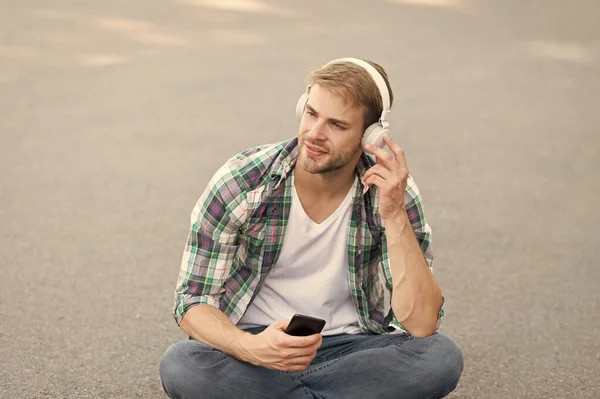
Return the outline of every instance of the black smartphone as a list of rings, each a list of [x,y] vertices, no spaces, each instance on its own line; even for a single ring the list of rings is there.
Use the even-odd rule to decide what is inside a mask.
[[[292,318],[288,326],[284,332],[290,335],[297,336],[307,336],[319,333],[322,331],[326,323],[325,320],[309,316],[299,314],[295,314]]]

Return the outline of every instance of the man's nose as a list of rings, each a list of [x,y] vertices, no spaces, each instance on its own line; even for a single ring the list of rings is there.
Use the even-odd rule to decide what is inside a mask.
[[[326,138],[325,131],[325,125],[324,121],[318,120],[317,120],[311,128],[309,132],[309,137],[313,139],[313,140],[320,141],[324,140]]]

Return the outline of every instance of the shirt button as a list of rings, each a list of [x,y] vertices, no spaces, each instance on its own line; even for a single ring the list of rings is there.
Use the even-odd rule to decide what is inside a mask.
[[[362,251],[360,248],[358,251],[359,256],[361,254],[362,252]]]

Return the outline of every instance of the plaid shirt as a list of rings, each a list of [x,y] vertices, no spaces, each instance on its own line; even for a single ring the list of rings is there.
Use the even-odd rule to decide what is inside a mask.
[[[191,229],[184,252],[175,294],[174,315],[178,325],[189,308],[198,304],[213,305],[222,311],[236,324],[250,305],[276,263],[282,247],[292,199],[291,179],[287,178],[294,167],[298,156],[298,142],[295,138],[284,142],[249,149],[233,157],[216,172],[194,208],[191,217]],[[384,227],[378,212],[377,187],[366,187],[362,181],[354,197],[348,238],[349,280],[350,289],[362,332],[369,334],[382,334],[398,330],[406,332],[395,318],[391,309],[392,282]],[[404,202],[412,227],[428,265],[432,266],[431,230],[424,218],[419,191],[413,179],[409,177]],[[359,176],[376,163],[373,158],[363,153],[356,170]],[[443,305],[439,315],[438,326],[443,314]]]

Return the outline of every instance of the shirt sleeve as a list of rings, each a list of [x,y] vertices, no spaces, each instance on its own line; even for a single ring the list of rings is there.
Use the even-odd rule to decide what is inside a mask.
[[[433,253],[432,230],[425,218],[421,194],[414,180],[410,176],[407,185],[405,203],[405,207],[415,236],[420,245],[424,257],[432,273],[433,273]],[[438,318],[436,330],[440,327],[444,314],[444,308],[445,300],[442,296],[442,304],[438,313]]]
[[[234,271],[233,262],[238,246],[237,242],[238,234],[246,208],[245,194],[241,189],[235,178],[235,174],[227,163],[214,175],[192,211],[190,222],[191,226],[184,251],[175,291],[174,318],[179,326],[185,314],[190,308],[198,304],[207,304],[220,308],[221,299],[225,291],[225,284]]]

